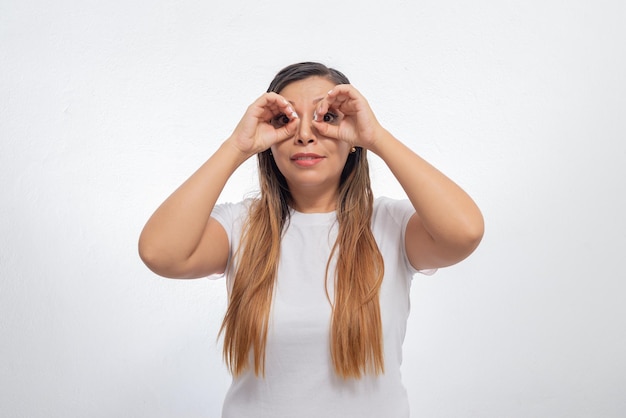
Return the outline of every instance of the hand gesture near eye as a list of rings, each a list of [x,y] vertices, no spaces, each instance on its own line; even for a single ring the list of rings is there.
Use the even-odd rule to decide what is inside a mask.
[[[319,132],[325,136],[347,142],[351,145],[371,149],[374,145],[383,128],[377,120],[366,99],[352,85],[344,84],[333,88],[319,104],[315,113],[314,125]]]
[[[296,129],[297,120],[298,116],[287,100],[275,93],[265,93],[250,105],[229,139],[232,145],[244,155],[249,156],[264,151],[274,144],[293,136]]]

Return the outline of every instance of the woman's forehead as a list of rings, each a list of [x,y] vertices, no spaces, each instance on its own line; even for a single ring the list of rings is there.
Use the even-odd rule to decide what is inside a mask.
[[[325,97],[327,92],[335,86],[336,84],[326,78],[318,76],[308,77],[308,78],[292,82],[283,88],[279,93],[288,100],[293,101],[317,102]]]

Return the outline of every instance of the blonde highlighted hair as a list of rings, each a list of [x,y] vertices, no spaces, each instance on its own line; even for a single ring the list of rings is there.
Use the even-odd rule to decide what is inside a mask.
[[[326,277],[329,273],[331,260],[336,259],[330,335],[330,350],[335,373],[344,378],[359,378],[366,373],[378,374],[384,372],[383,339],[379,295],[384,269],[383,259],[371,230],[373,204],[366,150],[358,147],[348,157],[341,176],[336,206],[339,233],[326,266]],[[268,150],[258,154],[260,195],[251,205],[236,258],[237,262],[227,310],[220,331],[224,336],[224,358],[233,375],[237,376],[249,367],[249,357],[251,350],[255,375],[264,374],[265,350],[270,312],[280,253],[280,245],[282,234],[289,220],[291,197],[286,181],[273,160],[272,154]],[[267,90],[279,93],[287,84],[314,76],[324,77],[337,84],[349,84],[348,78],[340,72],[318,63],[304,62],[286,67],[277,74]]]

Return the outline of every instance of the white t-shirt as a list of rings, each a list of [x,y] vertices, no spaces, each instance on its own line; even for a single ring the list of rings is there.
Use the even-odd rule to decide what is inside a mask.
[[[414,211],[409,201],[378,198],[374,204],[372,231],[384,259],[385,272],[380,294],[380,305],[384,338],[384,361],[385,373],[377,376],[367,374],[359,380],[337,378],[332,365],[329,340],[331,309],[325,290],[325,267],[337,234],[336,212],[307,214],[293,211],[281,244],[281,253],[266,345],[265,376],[255,376],[252,367],[233,380],[223,405],[223,418],[308,418],[346,418],[350,417],[395,418],[409,418],[409,407],[407,395],[401,379],[402,348],[410,306],[409,293],[412,276],[417,272],[409,263],[405,254],[404,235],[407,223]],[[232,254],[238,248],[242,224],[247,214],[246,201],[235,204],[220,204],[215,207],[212,216],[222,224],[228,235]],[[333,301],[333,270],[328,275],[328,290]],[[230,290],[233,278],[231,269],[224,272]]]

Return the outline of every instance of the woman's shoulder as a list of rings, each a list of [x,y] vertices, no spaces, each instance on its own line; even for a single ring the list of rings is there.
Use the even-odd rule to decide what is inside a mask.
[[[212,210],[211,216],[219,221],[223,224],[229,224],[246,217],[252,205],[256,199],[248,198],[237,202],[232,202],[228,201],[217,203]]]
[[[390,217],[394,219],[403,218],[407,215],[412,215],[415,211],[410,201],[406,198],[402,199],[393,198],[385,196],[379,196],[374,201],[373,212],[375,217]]]
[[[214,209],[220,208],[225,210],[236,211],[247,210],[253,203],[256,200],[252,198],[247,198],[240,201],[225,201],[216,203]]]

